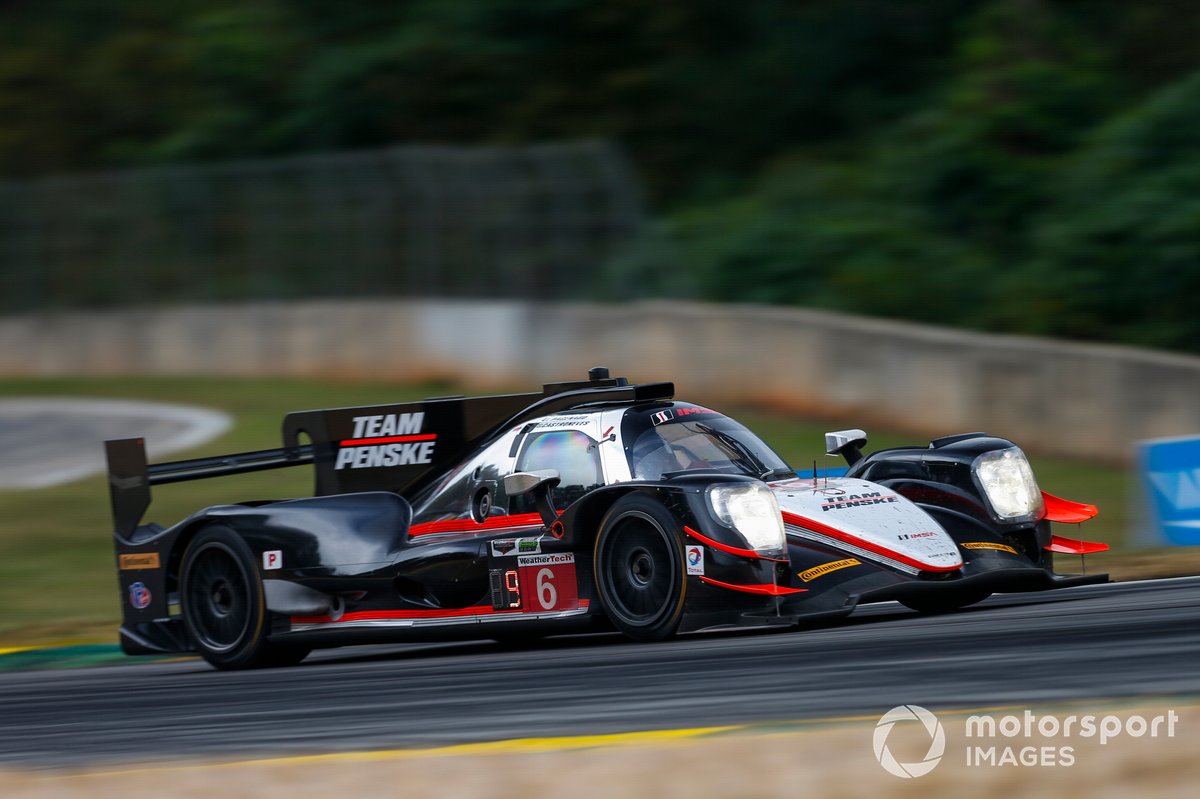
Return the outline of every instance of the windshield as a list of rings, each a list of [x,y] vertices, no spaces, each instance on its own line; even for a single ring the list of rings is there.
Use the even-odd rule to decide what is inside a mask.
[[[794,472],[777,454],[745,427],[729,418],[708,410],[676,404],[673,408],[640,412],[631,410],[626,420],[626,441],[630,440],[629,433],[634,433],[633,442],[626,450],[633,479],[654,480],[680,471],[714,471],[763,478],[793,477]],[[629,429],[634,426],[640,431]]]

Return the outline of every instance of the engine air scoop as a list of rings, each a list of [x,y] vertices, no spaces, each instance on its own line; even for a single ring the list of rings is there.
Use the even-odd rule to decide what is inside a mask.
[[[909,573],[954,571],[962,567],[963,561],[955,542],[934,519],[909,500],[884,486],[860,479],[840,478],[817,483],[807,480],[787,480],[770,484],[781,508],[787,534],[832,546]]]

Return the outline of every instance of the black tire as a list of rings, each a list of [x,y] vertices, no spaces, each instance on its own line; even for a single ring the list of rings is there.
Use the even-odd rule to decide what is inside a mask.
[[[607,616],[618,630],[634,640],[646,642],[663,640],[674,634],[682,618],[686,589],[682,534],[677,521],[659,502],[640,494],[631,494],[617,501],[603,519],[594,552],[594,569],[599,600]]]
[[[935,614],[952,612],[962,608],[982,601],[990,596],[992,592],[985,590],[973,590],[944,595],[940,594],[930,596],[905,598],[898,600],[907,607],[922,614]]]
[[[231,528],[214,524],[201,530],[189,544],[183,556],[179,592],[183,619],[191,642],[204,659],[218,669],[229,670],[296,664],[308,655],[309,649],[276,646],[267,641],[268,620],[262,583],[253,553],[243,539]]]

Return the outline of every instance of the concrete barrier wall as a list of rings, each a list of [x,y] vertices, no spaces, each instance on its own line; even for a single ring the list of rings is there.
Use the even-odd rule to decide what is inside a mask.
[[[863,426],[884,425],[931,436],[979,429],[1016,439],[1030,450],[1127,462],[1137,439],[1200,433],[1200,358],[1124,348],[981,334],[799,309],[672,302],[602,305],[491,301],[311,301],[307,302],[41,314],[0,318],[0,375],[212,374],[370,377],[407,380],[442,378],[460,382],[467,390],[526,389],[546,381],[580,378],[591,365],[602,364],[635,380],[675,380],[681,395],[715,403],[760,403]]]

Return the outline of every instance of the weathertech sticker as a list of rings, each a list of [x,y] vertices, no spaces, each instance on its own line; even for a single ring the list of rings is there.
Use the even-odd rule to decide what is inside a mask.
[[[519,587],[522,608],[527,612],[574,610],[580,606],[575,568],[575,559],[573,553],[558,553],[556,554],[524,555],[518,558],[519,579],[515,587],[511,582],[507,588]]]
[[[959,545],[965,549],[978,549],[1002,551],[1015,555],[1019,554],[1016,549],[1010,546],[1002,544],[989,542],[970,542]]]
[[[685,549],[686,571],[687,575],[697,575],[702,576],[705,574],[704,563],[704,551],[700,546],[694,545],[690,545]]]
[[[160,557],[158,553],[140,553],[138,554],[123,554],[119,556],[119,570],[125,570],[160,569]]]
[[[263,552],[263,570],[272,570],[282,568],[282,551],[277,550]]]
[[[569,564],[575,564],[574,553],[560,553],[558,554],[546,554],[521,556],[518,560],[518,565],[522,567],[530,567]]]
[[[801,572],[797,575],[802,581],[807,582],[834,571],[849,567],[861,565],[861,561],[854,558],[830,562]]]

